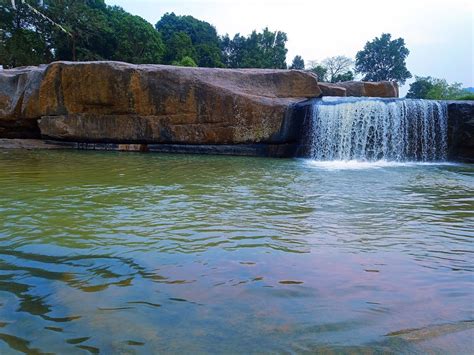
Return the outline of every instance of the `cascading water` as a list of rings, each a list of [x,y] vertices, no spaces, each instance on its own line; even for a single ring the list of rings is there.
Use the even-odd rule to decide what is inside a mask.
[[[325,98],[316,102],[312,108],[312,117],[308,134],[309,149],[311,158],[317,160],[350,160],[373,161],[379,160],[398,161],[437,161],[446,159],[447,145],[447,109],[445,104],[437,101],[425,100],[353,98]]]

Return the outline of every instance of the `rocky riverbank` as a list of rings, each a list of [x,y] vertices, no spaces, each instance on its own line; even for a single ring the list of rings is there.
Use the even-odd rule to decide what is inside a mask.
[[[56,62],[48,65],[0,71],[0,138],[39,138],[82,143],[133,144],[164,144],[169,147],[180,145],[196,146],[201,145],[236,145],[235,149],[221,149],[223,153],[243,147],[266,145],[282,145],[282,149],[269,149],[290,156],[299,138],[299,125],[292,118],[293,104],[324,95],[314,74],[306,71],[282,70],[188,68],[158,65],[135,65],[119,62]],[[379,87],[387,85],[380,82]]]
[[[57,62],[36,67],[26,67],[0,71],[0,138],[39,139],[63,143],[15,142],[0,141],[2,147],[43,147],[91,149],[185,152],[274,156],[295,156],[304,129],[301,108],[308,100],[325,96],[341,96],[398,97],[398,86],[391,82],[372,83],[368,82],[318,83],[316,75],[308,71],[290,70],[190,68],[159,65],[138,65],[108,61],[104,62]],[[465,160],[473,159],[474,125],[474,106],[469,102],[448,102],[450,146],[451,156]]]

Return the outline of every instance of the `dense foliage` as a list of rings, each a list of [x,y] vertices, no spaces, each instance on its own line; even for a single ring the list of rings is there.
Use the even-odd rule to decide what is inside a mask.
[[[305,63],[302,57],[298,55],[296,55],[293,60],[291,66],[288,68],[291,69],[301,70],[305,69]]]
[[[254,31],[247,37],[236,34],[232,40],[228,35],[220,38],[212,25],[189,16],[178,16],[173,13],[166,13],[154,27],[139,16],[133,16],[119,7],[106,5],[104,0],[28,0],[25,5],[18,1],[15,10],[9,1],[0,2],[0,64],[7,68],[11,67],[46,63],[56,60],[117,60],[135,63],[159,63],[189,66],[244,68],[248,67],[263,68],[286,68],[286,47],[287,37],[284,32],[277,31],[273,32],[266,28],[261,32]]]
[[[57,60],[115,60],[133,63],[158,63],[187,66],[241,68],[271,68],[286,69],[287,33],[264,28],[261,32],[254,31],[248,36],[237,34],[231,38],[228,34],[220,37],[213,25],[190,16],[178,16],[173,13],[167,13],[153,26],[142,18],[130,14],[119,7],[106,5],[104,0],[37,0],[15,1],[17,8],[13,8],[11,1],[2,0],[0,4],[0,64],[7,68],[51,62]],[[346,56],[333,56],[320,61],[309,61],[306,67],[304,59],[297,54],[288,69],[309,70],[317,74],[319,81],[336,82],[354,80],[355,74],[363,74],[362,80],[370,81],[393,80],[403,85],[411,76],[405,62],[409,52],[402,38],[392,40],[391,35],[385,33],[366,44],[363,50],[357,53],[355,62]],[[416,77],[416,81],[411,84],[407,97],[437,99],[472,98],[473,94],[462,90],[459,83],[449,85],[445,80],[428,77]]]
[[[421,77],[415,76],[415,81],[411,84],[408,92],[406,96],[407,98],[426,99],[434,99],[438,100],[442,99],[449,100],[474,100],[474,95],[468,91],[462,88],[462,83],[447,84],[447,80],[429,77]]]
[[[249,67],[256,68],[272,68],[287,69],[286,56],[287,50],[285,46],[287,41],[287,34],[279,31],[273,32],[266,28],[260,33],[254,31],[247,37],[236,34],[232,40],[227,34],[221,38],[221,47],[223,55],[223,59],[226,66],[232,68],[245,68]]]
[[[364,75],[363,81],[382,81],[384,80],[395,81],[403,85],[407,79],[412,77],[411,73],[407,70],[405,61],[410,51],[405,46],[404,38],[400,38],[392,40],[390,34],[383,33],[380,38],[376,37],[372,42],[367,42],[363,50],[359,51],[356,56],[355,68],[356,72]]]
[[[55,60],[99,60],[103,59],[120,60],[135,63],[160,63],[165,50],[160,33],[154,30],[153,26],[138,16],[134,16],[117,7],[107,6],[103,0],[46,0],[41,2],[31,1],[25,4],[18,2],[16,11],[8,4],[1,3],[0,8],[0,63],[7,67],[45,63]]]
[[[164,63],[169,64],[179,62],[185,57],[192,58],[195,63],[202,67],[224,67],[221,58],[221,53],[219,45],[219,38],[216,30],[213,26],[206,22],[198,20],[191,16],[178,16],[173,13],[166,13],[155,26],[155,27],[161,34],[166,46],[166,54],[164,59]]]

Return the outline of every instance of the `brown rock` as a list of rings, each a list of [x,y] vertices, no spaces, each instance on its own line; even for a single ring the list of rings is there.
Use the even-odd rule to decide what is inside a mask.
[[[346,88],[339,86],[336,84],[323,82],[319,82],[318,85],[322,92],[323,97],[324,96],[346,96]]]
[[[57,62],[44,67],[26,68],[22,72],[6,70],[0,73],[0,80],[9,81],[8,77],[14,77],[6,90],[0,90],[0,123],[10,120],[32,123],[41,118],[39,125],[43,137],[66,140],[136,143],[144,142],[200,144],[275,143],[285,142],[290,138],[286,120],[289,110],[294,103],[321,94],[314,74],[302,71],[248,69],[244,70],[177,67],[158,65],[135,65],[118,62]]]
[[[346,95],[356,97],[374,97],[395,98],[399,96],[398,87],[397,83],[390,81],[373,82],[353,81],[349,81],[345,82],[341,82],[337,83],[337,87],[341,87],[346,89]]]

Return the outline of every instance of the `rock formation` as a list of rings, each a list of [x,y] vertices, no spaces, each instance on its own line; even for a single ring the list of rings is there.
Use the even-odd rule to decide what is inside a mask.
[[[396,82],[389,81],[373,82],[351,81],[346,82],[330,83],[319,83],[319,87],[320,87],[324,96],[343,96],[366,97],[398,98],[399,94],[398,86]]]
[[[325,96],[351,96],[398,97],[398,86],[392,82],[364,82],[318,83],[316,75],[308,71],[288,70],[191,68],[157,65],[135,65],[119,62],[56,62],[48,65],[0,70],[0,138],[40,138],[68,142],[80,149],[103,149],[204,152],[228,154],[290,156],[295,154],[301,136],[307,99]],[[450,156],[462,156],[466,159],[473,159],[473,104],[452,102],[448,105],[450,128]]]
[[[34,136],[40,134],[46,138],[77,141],[141,143],[224,144],[260,143],[284,143],[291,139],[285,129],[285,121],[292,104],[321,94],[315,75],[302,71],[270,70],[238,70],[178,67],[157,65],[135,65],[117,62],[91,62],[83,63],[57,62],[46,66],[3,71],[0,76],[1,83],[0,96],[0,135],[4,137]],[[38,119],[40,132],[34,129]]]
[[[448,154],[451,159],[456,160],[474,163],[474,101],[448,101]]]

